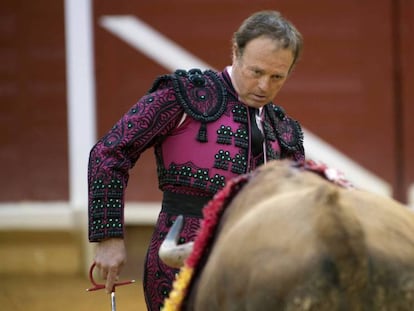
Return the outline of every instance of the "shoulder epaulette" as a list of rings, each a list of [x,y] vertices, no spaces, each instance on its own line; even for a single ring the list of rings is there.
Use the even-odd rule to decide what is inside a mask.
[[[281,145],[285,149],[289,151],[299,151],[303,149],[303,132],[300,123],[292,118],[286,115],[286,114],[282,107],[272,104],[267,105],[269,114],[275,126],[276,134]]]
[[[178,103],[182,106],[186,114],[196,120],[201,122],[200,128],[197,137],[198,142],[207,142],[207,129],[206,124],[216,120],[223,114],[226,108],[227,94],[226,88],[221,80],[215,72],[211,70],[206,70],[203,72],[199,69],[192,69],[188,71],[184,70],[176,70],[174,74],[161,76],[155,80],[149,92],[152,92],[160,88],[167,86],[172,86],[176,94]]]

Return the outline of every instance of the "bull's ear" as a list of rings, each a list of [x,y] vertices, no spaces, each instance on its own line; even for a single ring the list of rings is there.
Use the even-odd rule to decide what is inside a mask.
[[[179,215],[176,219],[173,225],[170,229],[166,237],[160,247],[158,254],[161,260],[167,265],[174,268],[179,268],[184,265],[184,262],[189,255],[192,251],[193,247],[193,242],[189,242],[181,245],[177,245],[179,237],[183,224],[183,216]]]

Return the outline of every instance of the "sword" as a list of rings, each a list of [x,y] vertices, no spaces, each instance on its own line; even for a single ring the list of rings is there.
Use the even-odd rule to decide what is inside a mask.
[[[100,284],[95,281],[93,276],[93,272],[96,265],[95,261],[91,266],[89,272],[89,278],[93,286],[93,287],[86,289],[86,291],[93,291],[100,290],[105,288],[105,284]],[[134,280],[126,280],[128,281],[118,282],[114,283],[113,287],[111,291],[111,311],[116,311],[116,307],[115,290],[116,286],[128,285],[133,283],[136,281]]]

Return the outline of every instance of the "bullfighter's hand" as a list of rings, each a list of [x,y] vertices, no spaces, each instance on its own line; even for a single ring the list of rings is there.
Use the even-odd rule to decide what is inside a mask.
[[[120,238],[111,238],[102,241],[98,243],[96,251],[95,260],[94,259],[96,266],[99,270],[102,278],[106,281],[105,288],[107,293],[111,293],[113,289],[114,283],[119,279],[119,275],[123,266],[126,262],[127,255],[126,252],[126,248],[124,240]]]

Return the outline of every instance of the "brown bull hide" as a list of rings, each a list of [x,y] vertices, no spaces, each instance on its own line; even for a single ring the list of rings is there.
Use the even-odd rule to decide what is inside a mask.
[[[414,215],[408,208],[392,199],[355,189],[348,189],[336,186],[315,173],[294,168],[287,162],[274,161],[261,168],[236,196],[223,214],[208,260],[194,281],[184,305],[184,309],[201,311],[208,310],[284,310],[288,311],[311,310],[325,311],[346,310],[414,310]]]

